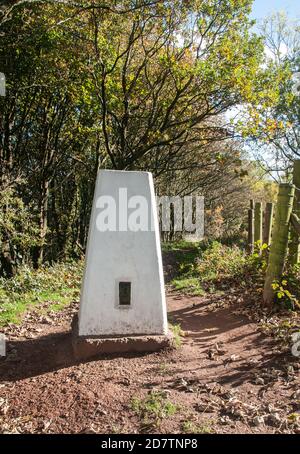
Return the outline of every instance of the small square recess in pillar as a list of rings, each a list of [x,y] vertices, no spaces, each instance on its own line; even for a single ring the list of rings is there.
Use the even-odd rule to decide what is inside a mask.
[[[119,282],[119,305],[122,306],[130,306],[131,304],[131,282]]]

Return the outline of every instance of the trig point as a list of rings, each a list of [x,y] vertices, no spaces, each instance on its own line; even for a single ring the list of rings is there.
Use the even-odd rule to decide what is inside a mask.
[[[81,293],[79,316],[73,322],[73,344],[75,356],[80,359],[103,354],[136,351],[154,351],[172,345],[171,337],[168,331],[163,272],[156,203],[152,175],[147,172],[136,172],[101,170],[97,178],[88,239],[85,269]]]

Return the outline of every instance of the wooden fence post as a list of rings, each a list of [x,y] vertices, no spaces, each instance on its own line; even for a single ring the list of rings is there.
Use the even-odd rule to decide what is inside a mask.
[[[267,203],[264,215],[264,220],[263,239],[263,244],[267,244],[269,246],[271,242],[271,236],[273,220],[273,203]]]
[[[260,242],[260,247],[262,244],[262,204],[261,202],[257,202],[255,205],[255,213],[254,232],[254,241],[255,243]]]
[[[250,254],[253,254],[254,250],[254,211],[253,209],[249,209],[248,212],[248,250]]]
[[[294,160],[293,177],[293,183],[296,187],[293,207],[293,212],[296,216],[300,217],[300,160]],[[292,227],[290,236],[289,257],[289,262],[293,265],[297,264],[300,260],[300,251],[299,236],[297,232]]]
[[[264,287],[263,298],[265,305],[269,306],[273,303],[274,297],[274,291],[272,287],[273,282],[280,280],[283,271],[285,258],[288,246],[289,224],[292,211],[295,190],[295,186],[290,184],[280,184],[277,203],[272,237],[269,258]]]

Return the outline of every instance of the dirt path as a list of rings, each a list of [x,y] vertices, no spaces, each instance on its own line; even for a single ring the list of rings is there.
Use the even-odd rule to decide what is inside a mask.
[[[235,305],[228,305],[224,296],[220,299],[211,297],[186,297],[169,291],[168,298],[169,319],[174,323],[179,323],[185,334],[178,350],[152,354],[104,358],[79,364],[72,359],[69,329],[72,316],[77,310],[76,303],[59,313],[52,312],[46,316],[36,312],[28,313],[20,327],[12,326],[5,329],[9,338],[8,358],[0,361],[0,432],[75,433],[93,431],[101,433],[138,433],[144,430],[162,433],[202,432],[233,433],[299,432],[292,416],[287,420],[288,415],[295,414],[300,411],[299,362],[279,353],[272,341],[259,332],[256,325],[237,313]],[[160,418],[152,418],[149,408],[138,414],[132,402],[137,402],[141,408],[143,399],[153,391],[159,391],[162,405],[172,402],[175,411],[162,413]]]

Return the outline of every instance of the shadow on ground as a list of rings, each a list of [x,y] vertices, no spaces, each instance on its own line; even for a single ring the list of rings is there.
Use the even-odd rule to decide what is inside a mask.
[[[229,307],[221,307],[213,311],[209,311],[211,300],[204,300],[200,298],[194,298],[194,302],[188,306],[177,308],[181,304],[176,301],[176,309],[170,311],[169,315],[174,323],[178,323],[187,334],[185,342],[195,346],[199,360],[199,368],[193,370],[202,374],[205,367],[204,379],[215,379],[218,383],[235,387],[247,382],[253,382],[254,377],[272,369],[282,371],[288,362],[294,361],[292,356],[274,351],[274,340],[260,332],[256,329],[256,325],[243,316],[233,314],[239,305],[233,305]],[[209,352],[214,350],[217,344],[222,345],[226,352],[224,356],[215,355],[210,361]],[[186,358],[181,361],[181,368],[178,373],[188,373],[190,364],[194,358]],[[276,373],[273,381],[271,375],[266,382],[267,385],[277,380]],[[232,356],[239,359],[231,361]]]
[[[52,333],[39,337],[35,339],[25,340],[10,341],[7,358],[0,360],[0,380],[11,382],[41,375],[50,372],[52,372],[84,363],[95,361],[104,361],[119,357],[124,357],[128,358],[135,357],[142,357],[147,355],[147,353],[119,353],[92,358],[83,361],[79,361],[74,357],[72,345],[72,336],[71,332],[66,331],[58,333]]]

